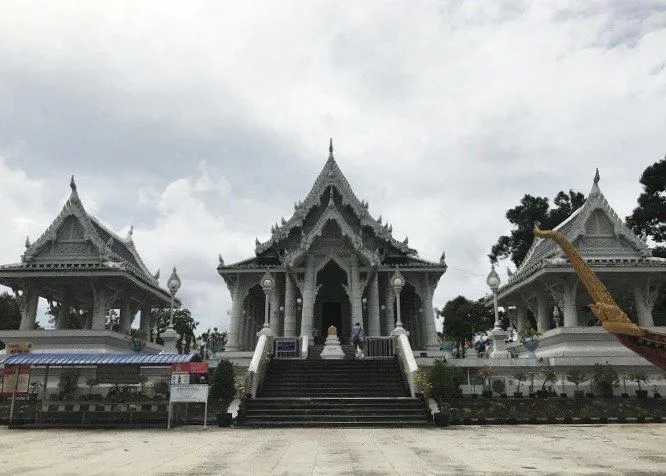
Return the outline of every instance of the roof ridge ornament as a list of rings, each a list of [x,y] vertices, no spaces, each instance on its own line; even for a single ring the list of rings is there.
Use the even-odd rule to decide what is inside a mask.
[[[70,187],[73,193],[77,191],[77,188],[75,180],[75,176],[73,175],[72,174],[70,181]]]
[[[333,154],[334,150],[333,146],[332,137],[329,140],[329,160],[334,160],[334,156]]]
[[[133,244],[133,235],[134,229],[133,225],[130,225],[126,240],[128,244]]]
[[[600,169],[596,168],[595,177],[594,175],[593,184],[589,195],[592,196],[600,194],[600,190],[599,186],[600,176],[599,170]]]
[[[28,249],[29,249],[31,245],[30,240],[28,235],[26,235],[25,244],[25,248]]]

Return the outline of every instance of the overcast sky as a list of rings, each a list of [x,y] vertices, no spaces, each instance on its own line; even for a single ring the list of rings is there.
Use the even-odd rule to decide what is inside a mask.
[[[444,249],[450,266],[434,297],[437,307],[459,294],[477,298],[486,292],[487,254],[498,236],[510,230],[503,214],[526,193],[550,196],[569,187],[587,193],[597,166],[601,171],[601,188],[622,217],[631,211],[641,190],[638,180],[643,169],[666,153],[666,1],[480,2],[476,1],[250,2],[32,2],[3,0],[0,13],[0,262],[17,262],[27,233],[34,241],[57,214],[69,192],[69,175],[75,174],[85,208],[123,236],[133,223],[135,242],[150,269],[162,269],[162,282],[175,264],[183,280],[181,297],[203,326],[227,326],[230,295],[216,271],[218,252],[230,263],[254,255],[254,239],[267,240],[272,223],[291,214],[294,202],[305,197],[327,157],[328,138],[333,136],[337,161],[360,199],[369,200],[371,214],[389,219],[398,240],[407,235],[422,257],[437,260]]]

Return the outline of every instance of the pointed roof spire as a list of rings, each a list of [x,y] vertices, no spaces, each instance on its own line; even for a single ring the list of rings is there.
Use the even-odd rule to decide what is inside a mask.
[[[133,241],[133,232],[134,228],[133,225],[131,225],[127,235],[126,241],[129,243],[132,243]]]
[[[73,193],[77,191],[77,188],[74,175],[72,175],[71,178],[70,183],[70,187]]]
[[[595,174],[593,182],[593,185],[590,192],[590,196],[599,194],[600,190],[599,186],[600,176],[599,170],[597,167]]]
[[[25,244],[25,248],[27,249],[30,248],[31,244],[30,241],[29,236],[26,236]]]
[[[330,138],[329,143],[329,159],[332,160],[334,159],[333,153],[334,149],[333,147],[332,138]]]

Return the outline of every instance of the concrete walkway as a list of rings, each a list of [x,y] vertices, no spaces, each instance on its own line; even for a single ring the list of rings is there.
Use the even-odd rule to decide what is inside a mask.
[[[87,474],[198,474],[249,475],[277,474],[292,475],[419,475],[465,473],[517,473],[598,474],[609,473],[654,474],[666,472],[666,424],[643,425],[515,426],[453,427],[445,429],[298,429],[245,430],[189,427],[170,431],[62,430],[9,430],[0,427],[0,474]]]

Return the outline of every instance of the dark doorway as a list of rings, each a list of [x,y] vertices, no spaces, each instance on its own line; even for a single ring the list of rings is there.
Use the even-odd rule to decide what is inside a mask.
[[[324,335],[328,333],[328,328],[332,325],[336,327],[338,333],[338,337],[342,340],[342,328],[341,305],[339,302],[324,302],[322,305],[322,330]]]

